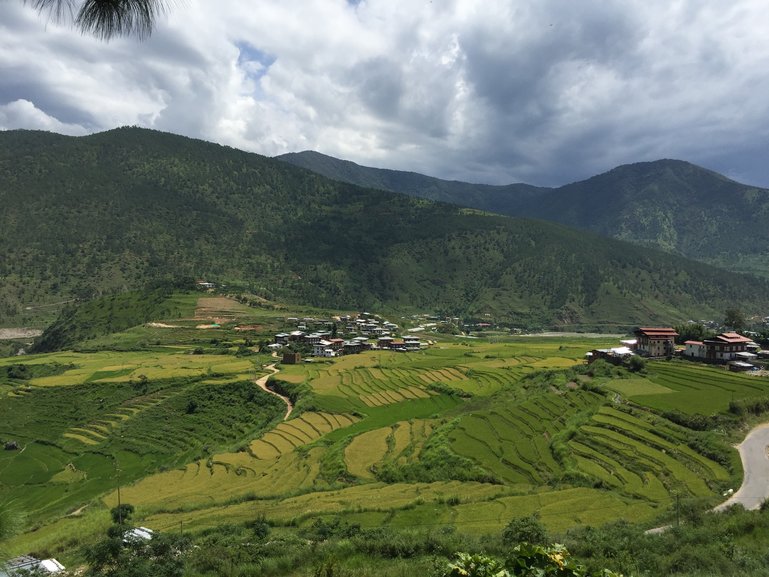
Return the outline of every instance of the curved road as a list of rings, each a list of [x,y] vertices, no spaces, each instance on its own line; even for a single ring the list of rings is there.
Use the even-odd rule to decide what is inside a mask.
[[[726,501],[713,509],[716,511],[721,511],[735,504],[741,504],[746,510],[754,510],[759,508],[764,500],[769,499],[769,456],[766,451],[769,446],[769,423],[764,423],[751,430],[742,442],[737,447],[741,457],[744,473],[743,483],[739,490]]]
[[[271,371],[271,374],[265,375],[256,380],[255,383],[266,392],[280,398],[287,405],[287,410],[283,420],[287,420],[293,410],[293,406],[290,399],[268,388],[267,384],[269,377],[279,372],[274,363],[264,367]]]

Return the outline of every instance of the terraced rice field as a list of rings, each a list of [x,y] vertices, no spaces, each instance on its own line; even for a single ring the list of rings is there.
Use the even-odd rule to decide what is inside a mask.
[[[373,472],[377,465],[392,463],[403,465],[417,460],[424,444],[429,437],[437,423],[433,420],[413,420],[400,422],[393,425],[366,432],[354,437],[350,443],[345,449],[345,461],[348,471],[354,476],[362,479],[373,480],[375,476]]]
[[[183,506],[189,507],[216,502],[220,503],[245,494],[274,498],[311,486],[316,480],[323,449],[315,447],[301,452],[296,450],[311,444],[329,432],[355,423],[359,419],[349,415],[311,412],[281,423],[254,441],[243,451],[215,454],[206,460],[200,460],[181,468],[151,476],[130,487],[123,489],[124,498],[149,509],[160,507]],[[115,492],[106,498],[107,503],[116,502],[117,496]]]
[[[649,363],[649,375],[646,387],[639,390],[617,390],[637,402],[646,406],[662,410],[678,410],[684,413],[710,415],[727,409],[731,400],[765,395],[769,394],[769,385],[767,379],[729,372],[724,368],[688,362],[658,362]],[[610,386],[621,387],[623,383],[619,382]]]
[[[327,361],[282,367],[278,379],[290,384],[305,384],[311,390],[292,419],[282,422],[283,408],[278,399],[262,394],[242,376],[256,377],[258,363],[229,355],[188,355],[189,347],[149,353],[62,354],[28,359],[32,362],[74,363],[75,369],[16,388],[0,404],[2,436],[12,431],[27,449],[22,455],[0,455],[1,486],[28,490],[27,508],[53,516],[99,497],[107,507],[116,504],[115,463],[122,470],[121,498],[137,507],[142,524],[161,530],[185,526],[192,530],[251,520],[261,513],[276,524],[305,525],[322,515],[338,514],[353,522],[409,527],[452,525],[472,532],[497,532],[513,517],[536,511],[552,530],[625,518],[644,522],[669,506],[673,494],[712,498],[735,480],[730,470],[692,449],[696,433],[653,414],[644,407],[708,413],[726,410],[729,400],[764,394],[768,381],[683,363],[649,363],[649,375],[606,382],[607,396],[579,388],[582,379],[553,372],[553,382],[535,386],[523,377],[541,369],[556,370],[580,363],[585,350],[598,344],[539,339],[504,342],[441,342],[429,350],[410,353],[378,351]],[[402,477],[421,481],[382,483],[384,467],[416,470],[435,455],[464,459],[485,474],[461,483],[448,471],[441,477]],[[134,388],[140,373],[149,378],[149,391]],[[43,501],[56,501],[57,508],[36,506]]]
[[[24,363],[32,365],[37,364],[58,363],[64,365],[75,365],[72,369],[57,375],[30,379],[29,385],[39,387],[53,387],[68,386],[89,383],[126,383],[137,379],[142,375],[149,379],[160,379],[184,377],[198,377],[202,374],[235,375],[250,374],[254,373],[254,364],[247,359],[224,355],[189,355],[190,347],[179,350],[169,349],[168,352],[115,352],[109,351],[90,353],[77,353],[67,352],[25,357]],[[0,359],[0,363],[12,364],[13,359]]]
[[[575,412],[595,410],[603,399],[592,393],[574,392],[564,395],[545,395],[520,404],[506,404],[463,417],[450,437],[452,449],[458,453],[475,460],[487,468],[502,481],[510,483],[528,483],[534,485],[550,482],[560,476],[563,468],[554,460],[550,447],[551,439],[565,426],[567,417]]]

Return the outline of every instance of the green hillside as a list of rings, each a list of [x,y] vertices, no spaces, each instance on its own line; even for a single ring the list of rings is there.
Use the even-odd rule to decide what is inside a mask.
[[[623,166],[585,181],[564,186],[545,195],[535,204],[529,204],[519,215],[552,220],[605,235],[659,248],[732,269],[769,275],[769,229],[766,225],[769,214],[769,190],[741,184],[689,163],[675,160],[661,160]]]
[[[525,325],[613,326],[719,316],[736,303],[748,313],[766,310],[769,283],[690,262],[684,259],[543,222],[514,219],[336,182],[277,160],[179,136],[135,128],[125,128],[79,138],[29,131],[0,132],[0,278],[0,316],[6,323],[24,321],[27,306],[126,291],[159,279],[203,278],[245,286],[255,294],[318,306],[410,311],[416,310],[468,315],[492,314],[498,319]]]
[[[663,160],[621,166],[587,180],[552,189],[519,184],[492,186],[445,181],[413,173],[365,167],[312,152],[301,152],[277,158],[341,181],[445,201],[507,215],[554,221],[610,237],[657,248],[736,271],[769,275],[769,228],[766,223],[769,212],[769,190],[738,183],[716,173],[683,161]]]

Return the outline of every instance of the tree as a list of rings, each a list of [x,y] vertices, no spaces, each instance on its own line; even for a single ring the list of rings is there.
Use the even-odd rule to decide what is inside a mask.
[[[135,510],[134,506],[127,503],[123,503],[111,509],[110,513],[113,523],[122,525],[129,521],[131,517]]]
[[[724,322],[724,326],[731,328],[735,331],[739,332],[744,330],[746,322],[745,318],[743,314],[739,309],[735,308],[731,308],[726,310]]]
[[[188,538],[170,534],[157,534],[150,540],[123,538],[128,527],[124,525],[113,525],[108,532],[107,537],[87,550],[86,555],[89,567],[85,575],[89,577],[145,577],[151,575],[155,577],[183,577],[185,557],[190,545]]]
[[[632,372],[644,372],[646,368],[646,360],[638,355],[632,355],[628,361],[628,369]]]
[[[546,529],[536,513],[525,517],[513,518],[507,525],[503,531],[502,539],[504,544],[512,546],[521,543],[527,543],[535,545],[545,545],[549,540]]]
[[[75,27],[83,33],[92,35],[107,41],[116,36],[132,36],[142,39],[149,37],[154,29],[158,17],[166,12],[168,0],[84,0],[79,3],[74,0],[21,0],[30,5],[41,14],[45,13],[54,21],[72,21]]]

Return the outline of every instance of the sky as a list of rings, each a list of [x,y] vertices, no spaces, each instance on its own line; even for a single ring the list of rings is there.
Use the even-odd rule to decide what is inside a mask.
[[[130,124],[203,139],[270,156],[309,149],[369,166],[413,171],[442,178],[489,184],[527,183],[550,187],[581,180],[623,164],[667,158],[687,160],[748,184],[769,187],[769,11],[764,0],[249,0],[173,0],[149,39],[119,38],[106,42],[82,35],[68,23],[52,21],[19,0],[0,0],[0,129],[39,129],[80,136]]]

